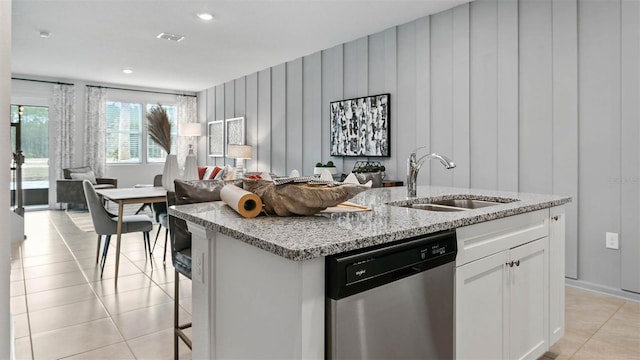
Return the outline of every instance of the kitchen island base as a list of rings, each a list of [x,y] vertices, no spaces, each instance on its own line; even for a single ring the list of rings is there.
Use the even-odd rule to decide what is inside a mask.
[[[189,223],[189,230],[192,234],[192,244],[193,342],[192,359],[264,358],[285,359],[324,359],[324,314],[325,300],[324,295],[325,265],[323,257],[302,261],[293,261],[267,252],[218,232]]]

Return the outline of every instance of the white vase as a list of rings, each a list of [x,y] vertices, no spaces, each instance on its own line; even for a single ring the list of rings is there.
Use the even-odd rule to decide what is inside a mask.
[[[180,170],[178,166],[177,155],[173,154],[169,154],[166,158],[164,167],[163,171],[162,184],[164,188],[168,191],[175,191],[174,179],[179,178],[180,174]]]

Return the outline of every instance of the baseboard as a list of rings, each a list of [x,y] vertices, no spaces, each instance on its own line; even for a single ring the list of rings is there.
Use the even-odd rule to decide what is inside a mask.
[[[581,280],[577,280],[573,279],[565,278],[565,285],[586,290],[601,293],[607,295],[616,297],[625,300],[637,302],[640,302],[640,293],[637,293],[613,288]]]

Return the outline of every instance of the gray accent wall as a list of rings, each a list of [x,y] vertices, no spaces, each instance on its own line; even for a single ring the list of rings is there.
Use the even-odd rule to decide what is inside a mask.
[[[640,212],[639,119],[640,9],[637,1],[603,0],[478,0],[287,62],[205,90],[207,121],[246,116],[247,143],[254,146],[254,158],[246,162],[249,171],[271,171],[283,175],[294,169],[310,175],[316,162],[332,160],[342,172],[348,173],[359,158],[329,157],[329,101],[383,93],[391,93],[391,157],[382,160],[389,179],[405,180],[406,159],[413,148],[427,145],[428,150],[451,156],[458,166],[449,172],[436,162],[424,165],[417,182],[425,184],[570,195],[575,200],[567,206],[567,248],[566,275],[597,288],[640,292]],[[605,232],[620,232],[620,250],[605,249]],[[233,163],[229,159],[207,158],[209,164]]]

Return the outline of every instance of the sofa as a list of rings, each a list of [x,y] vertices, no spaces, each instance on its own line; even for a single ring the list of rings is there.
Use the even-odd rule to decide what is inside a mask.
[[[65,203],[68,209],[74,205],[80,205],[86,208],[86,200],[82,183],[84,179],[90,180],[94,186],[95,189],[100,189],[117,188],[117,179],[111,178],[96,178],[94,173],[89,166],[70,168],[63,169],[63,174],[64,178],[56,181],[56,203]]]

